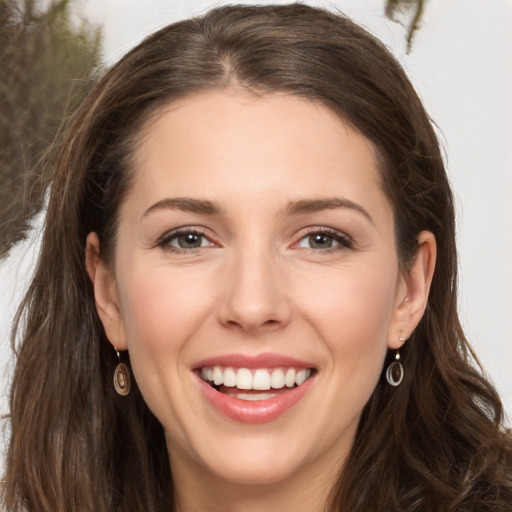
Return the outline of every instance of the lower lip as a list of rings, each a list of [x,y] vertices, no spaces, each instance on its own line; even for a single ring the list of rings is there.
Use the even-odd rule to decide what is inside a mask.
[[[273,421],[283,415],[301,400],[311,387],[315,377],[311,377],[302,384],[298,386],[269,399],[252,401],[244,400],[218,392],[214,388],[197,376],[201,387],[201,390],[206,399],[215,410],[227,417],[233,420],[241,423],[252,424],[265,423]]]

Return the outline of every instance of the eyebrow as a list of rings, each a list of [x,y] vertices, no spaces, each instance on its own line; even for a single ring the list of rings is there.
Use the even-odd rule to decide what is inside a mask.
[[[223,215],[225,210],[217,203],[213,201],[207,200],[187,198],[165,198],[154,204],[143,213],[143,218],[155,211],[166,209],[172,209],[195,213],[210,215]]]
[[[297,215],[318,212],[323,210],[336,209],[351,209],[361,214],[374,225],[374,222],[370,214],[360,205],[347,199],[334,197],[334,198],[305,199],[291,202],[289,204],[283,213],[286,215]]]
[[[362,215],[373,224],[375,223],[369,213],[360,205],[347,199],[339,198],[333,198],[304,199],[290,202],[281,214],[290,216],[318,212],[324,210],[344,208],[354,210]],[[209,200],[186,198],[164,198],[153,205],[144,212],[143,218],[155,211],[166,209],[172,209],[201,214],[222,216],[226,213],[219,203]]]

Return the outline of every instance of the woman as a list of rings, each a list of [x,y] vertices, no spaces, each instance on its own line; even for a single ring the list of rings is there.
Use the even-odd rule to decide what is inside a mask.
[[[345,511],[512,510],[512,442],[503,427],[501,403],[494,389],[471,364],[473,356],[459,324],[456,307],[456,259],[452,197],[436,138],[424,109],[402,70],[381,44],[345,18],[303,5],[266,7],[221,7],[199,18],[170,25],[141,43],[105,75],[80,107],[68,129],[56,164],[39,265],[18,319],[25,319],[11,399],[12,434],[3,497],[7,510],[50,511],[341,510]]]

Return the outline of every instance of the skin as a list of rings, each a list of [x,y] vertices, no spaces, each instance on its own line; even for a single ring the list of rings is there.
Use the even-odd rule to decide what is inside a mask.
[[[234,90],[193,95],[162,109],[142,133],[135,155],[135,181],[120,209],[116,254],[112,268],[103,261],[96,233],[88,236],[86,263],[95,291],[98,312],[112,346],[129,351],[135,377],[146,402],[164,426],[179,511],[321,511],[353,442],[360,414],[379,380],[387,350],[399,348],[417,325],[425,308],[435,261],[435,240],[429,232],[419,233],[417,254],[407,274],[401,272],[395,248],[393,208],[380,187],[375,152],[370,142],[324,106],[283,94],[256,97]],[[231,353],[251,355],[271,352],[305,360],[317,370],[312,387],[296,405],[274,421],[256,425],[241,424],[218,413],[203,398],[192,370],[201,359]],[[171,205],[153,205],[170,198],[208,200],[221,207],[218,213],[184,211]],[[171,231],[186,226],[201,232],[199,249],[180,248]],[[290,205],[299,201],[335,198],[351,203],[308,211],[290,211]],[[310,236],[312,232],[326,235],[319,247]]]

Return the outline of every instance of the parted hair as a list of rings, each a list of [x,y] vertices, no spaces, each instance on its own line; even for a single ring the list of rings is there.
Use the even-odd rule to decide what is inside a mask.
[[[512,511],[512,440],[504,425],[502,406],[496,391],[482,374],[462,330],[457,313],[457,262],[453,200],[435,130],[408,78],[384,45],[344,16],[298,3],[284,6],[228,6],[212,9],[206,15],[169,25],[141,42],[100,78],[71,119],[52,165],[52,179],[39,259],[32,282],[18,312],[12,335],[18,353],[10,399],[11,436],[1,497],[6,510],[35,512],[106,511],[160,512],[173,510],[172,477],[162,427],[147,407],[136,385],[128,397],[117,396],[111,382],[117,358],[97,316],[92,287],[85,270],[85,243],[88,232],[97,232],[105,261],[114,259],[119,207],[132,182],[133,155],[142,131],[165,104],[193,93],[237,87],[256,95],[283,93],[324,104],[371,141],[378,155],[381,185],[394,211],[397,254],[405,270],[415,254],[418,233],[425,229],[434,233],[439,251],[426,313],[400,354],[406,370],[402,384],[394,389],[382,378],[363,411],[354,445],[324,510],[345,512]]]

